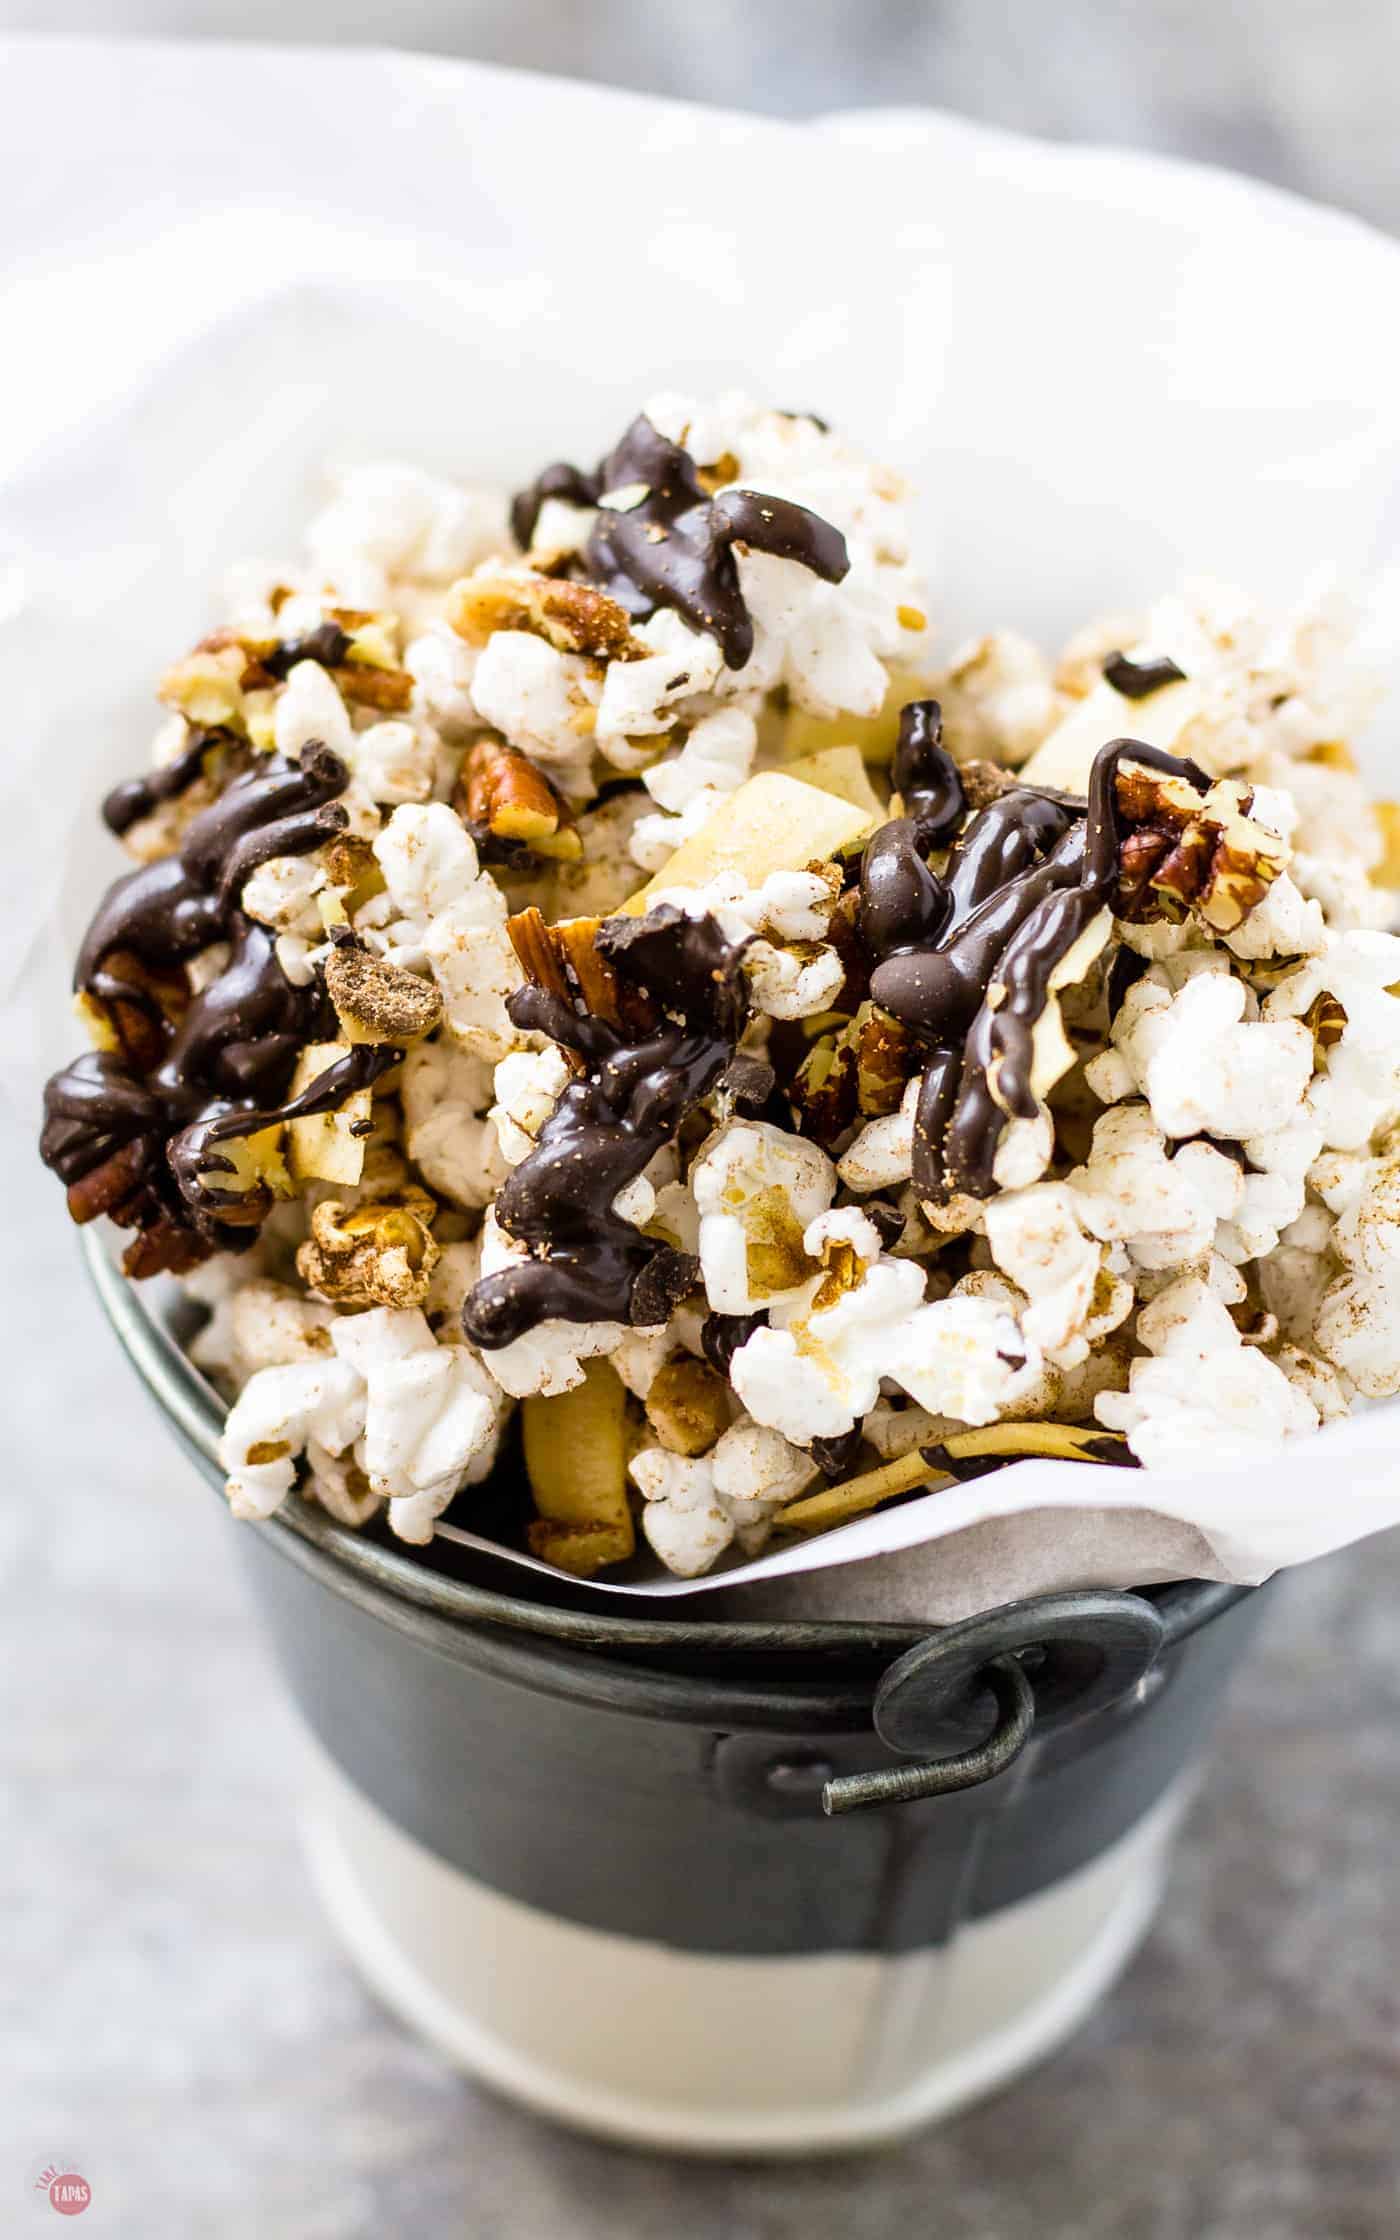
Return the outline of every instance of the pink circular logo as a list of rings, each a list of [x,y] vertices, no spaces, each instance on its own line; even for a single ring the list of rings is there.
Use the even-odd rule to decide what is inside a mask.
[[[91,2203],[91,2188],[84,2178],[72,2171],[54,2176],[48,2188],[48,2198],[53,2209],[61,2215],[73,2216],[84,2212]]]

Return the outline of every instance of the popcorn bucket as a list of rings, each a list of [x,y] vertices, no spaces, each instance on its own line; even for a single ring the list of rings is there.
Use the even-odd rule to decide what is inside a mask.
[[[324,1904],[360,1969],[388,2005],[457,2065],[559,2120],[625,2140],[698,2153],[803,2153],[877,2144],[967,2103],[1045,2055],[1073,2029],[1128,1959],[1152,1920],[1173,1832],[1224,1684],[1261,1608],[1256,1590],[1205,1584],[1037,1597],[934,1631],[889,1624],[716,1622],[616,1616],[603,1601],[525,1602],[403,1555],[292,1500],[272,1523],[235,1532],[257,1602],[312,1740],[303,1837]],[[126,1350],[201,1471],[217,1484],[217,1403],[133,1290],[89,1247],[97,1285]]]

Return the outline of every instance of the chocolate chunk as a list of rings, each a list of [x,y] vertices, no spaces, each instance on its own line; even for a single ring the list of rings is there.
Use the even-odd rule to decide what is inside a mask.
[[[259,657],[259,665],[276,681],[283,681],[298,663],[309,660],[327,668],[335,668],[345,665],[353,640],[338,623],[327,619],[302,637],[282,641],[269,652]]]
[[[1105,660],[1102,669],[1105,680],[1123,696],[1135,701],[1145,698],[1172,682],[1183,681],[1186,673],[1168,656],[1142,662],[1135,661],[1121,651],[1112,651]]]
[[[818,1437],[810,1441],[808,1450],[824,1476],[831,1481],[837,1481],[849,1473],[862,1442],[862,1427],[857,1422],[846,1434],[832,1437]]]
[[[756,1116],[763,1112],[772,1097],[776,1084],[775,1068],[766,1060],[750,1056],[735,1057],[725,1071],[718,1084],[718,1090],[728,1098],[735,1112],[747,1116]]]
[[[701,1326],[700,1337],[705,1359],[722,1376],[728,1379],[734,1355],[755,1331],[768,1326],[767,1310],[747,1315],[736,1315],[711,1312]]]
[[[663,1246],[645,1263],[633,1286],[629,1304],[629,1319],[634,1326],[652,1327],[666,1324],[675,1310],[690,1296],[700,1282],[700,1262],[696,1256]]]

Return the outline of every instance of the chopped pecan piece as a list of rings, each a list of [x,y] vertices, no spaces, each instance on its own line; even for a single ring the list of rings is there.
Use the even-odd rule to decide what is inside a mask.
[[[506,928],[523,970],[531,981],[572,1005],[580,998],[588,1014],[613,1026],[642,1027],[655,1017],[634,988],[626,987],[596,944],[601,919],[585,917],[549,924],[533,905],[509,919]]]
[[[856,1023],[857,1100],[859,1112],[864,1118],[884,1117],[898,1110],[909,1079],[921,1064],[918,1048],[908,1030],[889,1014],[872,1005],[864,1008]]]
[[[411,705],[413,681],[408,672],[401,669],[354,665],[333,668],[330,673],[344,700],[348,703],[391,713],[403,712]]]
[[[104,1214],[118,1217],[125,1201],[144,1189],[150,1154],[149,1141],[139,1138],[125,1144],[68,1186],[66,1196],[69,1215],[75,1223],[82,1225]]]
[[[213,1247],[193,1232],[166,1215],[133,1237],[123,1253],[122,1270],[128,1277],[139,1281],[157,1273],[184,1274],[210,1257]]]
[[[454,584],[448,596],[447,617],[454,630],[469,643],[482,646],[497,631],[523,631],[543,638],[558,650],[607,661],[640,657],[648,650],[633,637],[629,615],[617,600],[592,585],[534,575],[483,570]]]
[[[580,837],[568,805],[544,773],[527,756],[495,739],[478,741],[469,754],[464,771],[464,796],[468,821],[483,827],[498,840],[523,842],[537,855],[559,860],[577,860],[582,851]]]
[[[430,1230],[438,1209],[433,1198],[412,1184],[391,1201],[375,1201],[348,1210],[339,1200],[323,1201],[311,1215],[311,1237],[298,1248],[296,1265],[308,1287],[334,1304],[352,1310],[384,1305],[400,1309],[421,1305],[440,1252]]]
[[[1291,859],[1287,842],[1248,816],[1251,794],[1232,780],[1219,781],[1202,797],[1186,779],[1125,760],[1115,776],[1115,796],[1124,833],[1120,848],[1116,915],[1129,921],[1149,919],[1172,907],[1194,907],[1213,930],[1227,933],[1242,923]]]

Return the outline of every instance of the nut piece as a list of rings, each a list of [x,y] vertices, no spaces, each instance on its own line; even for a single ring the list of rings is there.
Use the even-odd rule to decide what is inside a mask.
[[[438,1207],[425,1191],[409,1184],[393,1201],[374,1201],[347,1210],[340,1200],[328,1200],[316,1207],[311,1216],[311,1237],[298,1248],[296,1269],[310,1289],[337,1306],[350,1310],[382,1306],[401,1308],[420,1306],[441,1253],[430,1232]]]
[[[547,924],[539,910],[532,906],[507,920],[507,932],[522,968],[530,980],[570,1004],[580,997],[589,1015],[615,1026],[644,1024],[642,1006],[636,992],[625,988],[595,944],[602,919],[587,917]]]
[[[524,1458],[537,1513],[526,1533],[532,1554],[576,1576],[586,1577],[633,1554],[635,1535],[627,1488],[626,1391],[608,1362],[596,1358],[585,1365],[583,1383],[561,1394],[528,1396],[521,1404]]]
[[[369,707],[381,712],[399,713],[409,709],[412,700],[413,680],[407,671],[366,665],[336,667],[329,672],[343,699],[349,704]]]
[[[466,809],[469,820],[484,825],[496,839],[524,842],[539,856],[560,860],[578,860],[583,847],[569,807],[544,774],[527,756],[497,740],[479,741],[468,756],[464,772]]]
[[[1118,810],[1128,828],[1120,852],[1117,916],[1137,923],[1163,914],[1163,903],[1195,908],[1211,929],[1225,934],[1239,926],[1292,858],[1287,842],[1249,818],[1250,791],[1231,780],[1217,781],[1203,798],[1185,779],[1127,762],[1117,773],[1115,788]]]
[[[620,603],[591,585],[517,572],[494,572],[487,568],[454,584],[448,595],[446,616],[453,629],[470,644],[481,646],[497,631],[522,631],[542,638],[559,651],[605,660],[640,658],[650,650],[633,637],[630,619]]]
[[[730,1425],[726,1382],[706,1362],[685,1354],[663,1364],[651,1383],[644,1402],[646,1416],[661,1445],[673,1453],[692,1458],[706,1453]]]
[[[443,1014],[442,996],[435,984],[403,968],[385,962],[348,941],[332,947],[325,964],[325,983],[347,1042],[406,1044],[422,1038],[436,1028]]]
[[[210,1257],[213,1247],[171,1218],[163,1217],[154,1224],[135,1235],[123,1253],[122,1270],[127,1277],[139,1281],[158,1273],[185,1274]]]
[[[225,633],[218,633],[184,658],[164,671],[157,686],[157,697],[165,704],[180,711],[192,725],[238,728],[242,718],[242,680],[247,663],[244,648]]]

